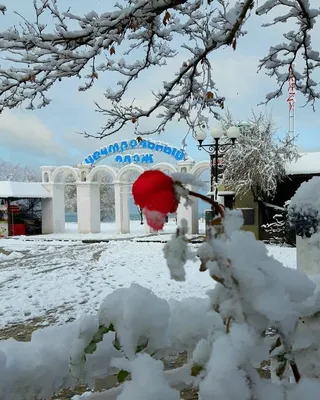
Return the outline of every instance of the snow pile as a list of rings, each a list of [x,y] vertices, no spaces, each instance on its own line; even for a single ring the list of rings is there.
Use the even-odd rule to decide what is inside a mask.
[[[117,398],[117,400],[134,400],[132,399],[141,400],[180,400],[180,395],[178,391],[171,388],[164,375],[164,367],[162,362],[154,359],[146,354],[136,356],[136,359],[128,363],[121,363],[113,362],[114,365],[120,367],[125,367],[132,374],[132,380],[123,384],[123,388],[120,395]]]
[[[209,299],[199,299],[189,298],[181,301],[171,300],[169,302],[171,312],[169,328],[169,335],[171,342],[171,349],[178,351],[182,351],[194,348],[199,340],[207,337],[209,331],[217,326],[221,326],[221,317],[211,309]]]
[[[124,288],[118,289],[106,297],[101,306],[99,312],[99,324],[105,326],[113,325],[117,333],[120,345],[126,356],[131,360],[134,356],[138,346],[144,346],[146,351],[153,352],[169,345],[167,334],[170,314],[170,310],[167,301],[159,298],[149,290],[137,284],[132,284],[129,289]]]
[[[12,252],[8,254],[6,254],[0,251],[0,261],[1,259],[4,260],[5,260],[13,259],[18,258],[23,256],[19,253],[15,251]]]
[[[0,342],[0,400],[24,400],[49,398],[63,388],[75,386],[79,377],[91,386],[95,377],[105,376],[116,372],[111,360],[115,357],[124,357],[135,360],[135,353],[155,353],[157,349],[181,351],[195,346],[200,339],[205,337],[214,320],[212,311],[208,311],[209,303],[207,299],[188,299],[183,302],[173,301],[168,302],[154,295],[151,291],[133,283],[131,287],[118,289],[108,295],[103,302],[97,315],[86,316],[77,322],[37,330],[33,334],[30,342],[21,342],[11,339]]]
[[[68,356],[70,347],[73,339],[76,335],[77,329],[77,323],[72,323],[64,326],[46,328],[33,333],[30,343],[18,342],[12,339],[0,342],[0,396],[1,400],[6,399],[16,400],[48,398],[51,394],[60,389],[62,385],[71,386],[75,383],[69,373],[69,361]]]
[[[266,329],[269,322],[274,322],[278,321],[284,323],[286,320],[294,322],[299,312],[300,304],[309,297],[313,295],[315,286],[306,275],[297,270],[290,270],[268,255],[267,250],[263,243],[257,242],[251,233],[243,232],[234,232],[231,237],[229,242],[217,242],[214,246],[216,254],[220,257],[224,253],[231,262],[233,269],[233,276],[236,280],[239,286],[239,293],[246,305],[246,314],[252,321],[257,323],[261,317],[265,318],[265,323],[259,324],[261,329]],[[232,313],[237,311],[240,303],[236,302]],[[220,296],[221,285],[218,285],[215,291]],[[219,275],[219,268],[215,268],[214,271]],[[228,312],[231,311],[228,304]]]
[[[253,330],[251,330],[245,325],[234,324],[230,334],[222,333],[213,341],[212,349],[209,361],[208,360],[206,375],[200,384],[200,395],[203,400],[209,400],[214,392],[214,398],[218,400],[230,399],[245,400],[251,398],[250,389],[247,381],[248,377],[244,369],[240,367],[248,362],[250,355],[257,357],[256,348],[258,343],[262,341]],[[260,350],[260,360],[254,360],[260,362],[269,356],[266,347],[264,352]]]
[[[313,233],[318,232],[320,207],[320,177],[314,177],[307,182],[303,182],[292,198],[288,210],[290,220],[295,226],[297,235],[304,237],[311,237]]]
[[[35,331],[32,335],[30,342],[21,342],[11,339],[0,342],[0,400],[9,400],[50,399],[54,393],[58,393],[63,388],[72,387],[78,383],[70,370],[70,356],[75,350],[75,345],[81,333],[85,335],[84,330],[85,324],[90,331],[90,324],[88,320],[84,322],[80,321],[58,326],[49,327]],[[112,374],[112,368],[108,367],[112,358],[119,356],[119,352],[113,347],[114,334],[104,335],[103,341],[98,344],[96,352],[86,357],[85,367],[83,371],[83,381],[92,386],[93,378]]]
[[[83,317],[79,322],[77,333],[77,337],[73,341],[69,350],[69,357],[70,371],[72,376],[77,379],[84,378],[87,383],[92,383],[94,376],[105,374],[108,370],[101,364],[95,360],[95,368],[94,375],[91,375],[91,368],[87,369],[88,364],[86,364],[88,359],[87,355],[95,354],[95,359],[98,354],[101,358],[101,353],[95,351],[99,348],[100,352],[105,345],[107,350],[111,355],[117,355],[118,353],[117,349],[112,344],[114,337],[111,330],[103,328],[105,326],[99,326],[97,315]]]
[[[76,384],[79,377],[93,387],[94,378],[116,374],[120,385],[98,395],[97,399],[179,399],[178,389],[194,383],[199,387],[199,393],[202,400],[211,400],[213,392],[217,400],[247,399],[252,398],[267,399],[270,393],[278,400],[295,400],[300,392],[294,383],[284,385],[262,380],[256,370],[271,352],[274,359],[281,359],[283,368],[276,371],[283,377],[284,369],[295,371],[295,380],[299,380],[298,370],[306,379],[301,381],[306,390],[305,397],[309,399],[320,386],[314,379],[320,377],[320,360],[318,324],[320,305],[320,294],[316,291],[314,283],[302,272],[286,268],[269,254],[263,243],[256,241],[253,234],[240,231],[242,217],[238,211],[227,212],[221,229],[212,230],[198,251],[203,273],[209,275],[212,281],[212,288],[205,299],[165,300],[158,297],[150,290],[136,284],[116,290],[106,297],[96,315],[87,316],[78,322],[58,327],[42,329],[34,333],[30,343],[19,343],[13,340],[0,342],[0,400],[14,400],[45,399],[61,389]],[[186,365],[171,371],[165,371],[162,362],[155,360],[165,354],[187,350],[189,358]],[[172,252],[170,245],[165,252],[170,270],[176,271],[175,264],[182,270],[188,248],[183,245],[181,250]],[[272,327],[275,336],[267,339],[265,334]],[[95,400],[95,394],[86,393],[86,398]],[[178,231],[171,241],[176,241],[179,235]],[[180,232],[187,231],[184,225]]]

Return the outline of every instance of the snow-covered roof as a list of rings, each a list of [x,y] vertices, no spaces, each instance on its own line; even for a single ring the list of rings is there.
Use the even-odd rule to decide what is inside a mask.
[[[0,181],[0,198],[4,199],[5,198],[52,198],[51,194],[45,189],[41,183],[27,182]]]
[[[320,152],[308,152],[310,153],[306,153],[300,154],[300,158],[296,161],[292,162],[291,163],[287,165],[287,173],[288,175],[311,174],[320,174]]]

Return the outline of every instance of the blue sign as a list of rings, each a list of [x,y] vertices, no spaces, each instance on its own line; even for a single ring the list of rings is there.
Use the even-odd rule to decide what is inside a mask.
[[[185,151],[161,142],[157,142],[152,140],[144,140],[132,139],[130,140],[125,140],[120,142],[116,142],[107,146],[101,148],[86,157],[83,163],[93,165],[104,158],[112,155],[119,154],[115,157],[115,161],[120,164],[129,164],[133,163],[138,164],[149,164],[153,163],[153,153],[136,153],[132,155],[121,155],[123,153],[134,150],[146,149],[153,152],[157,152],[166,154],[172,157],[177,161],[185,159],[186,155]]]
[[[139,164],[151,164],[154,162],[153,159],[153,154],[151,153],[139,153],[141,154],[127,155],[118,155],[115,157],[115,161],[119,164],[132,164],[130,163]]]

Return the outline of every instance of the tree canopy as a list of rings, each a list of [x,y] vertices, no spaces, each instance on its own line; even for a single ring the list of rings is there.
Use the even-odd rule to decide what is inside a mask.
[[[277,191],[278,184],[287,176],[286,167],[292,161],[298,159],[298,152],[294,142],[296,138],[286,134],[283,138],[279,138],[277,129],[271,115],[258,114],[252,113],[252,116],[245,125],[240,123],[240,128],[242,133],[237,140],[237,145],[230,148],[223,157],[224,165],[223,181],[226,186],[234,188],[237,194],[244,195],[251,190],[256,200],[271,199]],[[222,119],[222,127],[226,130],[231,126],[239,124],[232,116],[230,112],[227,112],[226,117]]]

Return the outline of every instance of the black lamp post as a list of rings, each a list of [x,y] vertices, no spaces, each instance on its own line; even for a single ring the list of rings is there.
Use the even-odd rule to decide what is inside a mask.
[[[227,149],[234,145],[236,140],[240,134],[240,129],[235,126],[230,126],[225,135],[222,128],[213,128],[211,132],[211,136],[213,139],[213,143],[207,144],[203,143],[207,136],[206,132],[203,130],[201,130],[195,134],[194,138],[198,141],[198,150],[205,150],[210,156],[210,190],[212,199],[217,201],[218,187],[218,170],[219,158],[223,157]],[[227,138],[222,142],[219,140],[223,138]],[[214,208],[212,205],[212,210],[214,213]]]

